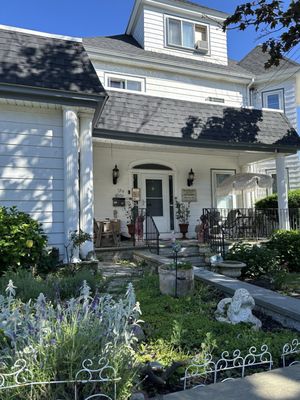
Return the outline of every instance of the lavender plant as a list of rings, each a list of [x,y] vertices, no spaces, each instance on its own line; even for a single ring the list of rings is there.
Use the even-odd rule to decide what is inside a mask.
[[[134,345],[136,339],[132,332],[131,325],[139,322],[138,318],[141,313],[139,305],[136,301],[133,285],[129,284],[125,297],[115,302],[110,295],[100,296],[92,296],[90,288],[84,280],[78,298],[72,298],[65,303],[59,303],[55,306],[41,293],[36,300],[25,303],[15,298],[16,288],[10,280],[6,290],[6,296],[0,296],[0,329],[9,344],[0,350],[0,361],[1,365],[0,378],[5,364],[5,373],[11,373],[15,362],[19,359],[25,360],[30,374],[30,381],[41,382],[47,382],[55,380],[73,380],[83,361],[88,358],[95,362],[104,355],[122,379],[118,387],[118,399],[122,400],[127,398],[136,371]],[[0,399],[6,400],[20,398],[25,400],[38,399],[67,398],[70,389],[67,385],[56,387],[49,385],[44,385],[41,391],[41,386],[33,387],[33,394],[21,387],[8,392],[0,390]],[[6,385],[12,382],[12,377],[7,377]]]

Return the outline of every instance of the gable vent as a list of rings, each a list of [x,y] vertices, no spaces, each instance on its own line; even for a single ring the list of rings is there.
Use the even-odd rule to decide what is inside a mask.
[[[206,101],[213,102],[221,103],[225,103],[225,99],[223,98],[212,97],[208,97],[206,100]]]

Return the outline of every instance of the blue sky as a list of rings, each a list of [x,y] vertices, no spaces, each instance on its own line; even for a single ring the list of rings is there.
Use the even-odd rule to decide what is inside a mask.
[[[0,24],[9,25],[30,29],[38,30],[47,32],[80,37],[85,36],[110,35],[124,33],[126,26],[134,0],[26,0],[2,0],[1,5]],[[229,32],[229,49],[230,57],[234,59],[241,59],[252,48],[260,41],[256,41],[257,35],[252,29],[246,32],[239,32],[235,31]],[[242,3],[242,0],[193,0],[197,3],[221,10],[230,13],[232,13],[237,5]],[[286,4],[290,1],[286,0]]]

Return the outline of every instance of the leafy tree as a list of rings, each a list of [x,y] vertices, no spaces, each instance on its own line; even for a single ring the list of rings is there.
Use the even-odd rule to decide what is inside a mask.
[[[268,52],[270,56],[269,60],[265,63],[265,68],[269,68],[272,66],[278,66],[283,57],[300,43],[300,0],[293,0],[286,6],[284,1],[280,0],[254,0],[256,1],[247,2],[238,6],[233,15],[229,16],[224,22],[223,29],[226,30],[229,26],[233,26],[233,29],[244,30],[251,26],[253,26],[257,32],[261,31],[261,37],[265,37],[266,39],[262,46],[263,52]]]

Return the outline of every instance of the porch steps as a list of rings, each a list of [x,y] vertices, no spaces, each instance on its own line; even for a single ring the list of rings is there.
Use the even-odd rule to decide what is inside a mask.
[[[186,240],[177,242],[182,246],[178,254],[178,262],[189,262],[197,266],[205,266],[205,254],[199,254],[199,244],[197,240]],[[172,245],[169,240],[167,243],[162,242],[160,245],[160,256],[168,258],[172,260],[174,256]]]

